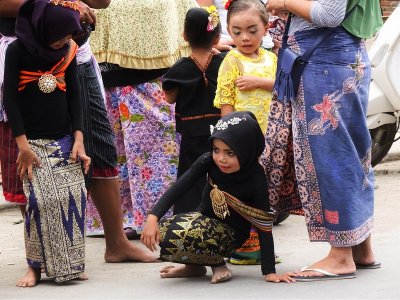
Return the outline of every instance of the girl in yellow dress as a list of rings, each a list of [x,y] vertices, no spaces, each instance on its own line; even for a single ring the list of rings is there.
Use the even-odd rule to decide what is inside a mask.
[[[228,31],[232,38],[236,47],[227,54],[220,67],[218,77],[216,95],[213,105],[221,109],[222,116],[234,111],[251,111],[255,115],[264,134],[266,133],[268,117],[274,82],[277,62],[277,58],[275,54],[264,49],[260,46],[263,38],[267,33],[268,25],[268,15],[262,2],[258,0],[239,0],[233,1],[229,0],[226,5]],[[250,237],[231,257],[231,263],[238,264],[260,264],[260,248],[257,234],[253,228]]]

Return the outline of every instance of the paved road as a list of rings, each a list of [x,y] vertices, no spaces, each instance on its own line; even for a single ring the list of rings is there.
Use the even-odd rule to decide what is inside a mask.
[[[165,264],[161,263],[151,264],[128,263],[118,264],[107,264],[103,263],[104,240],[100,238],[88,238],[86,250],[87,262],[87,273],[90,277],[89,281],[57,285],[45,279],[36,288],[26,289],[14,287],[14,282],[25,272],[23,234],[23,223],[18,223],[21,219],[19,211],[14,208],[3,209],[0,213],[0,299],[155,299],[400,299],[400,233],[399,213],[400,209],[400,162],[397,158],[400,152],[396,150],[388,161],[376,167],[376,211],[375,228],[373,234],[374,246],[378,260],[382,262],[383,268],[376,270],[358,270],[357,279],[307,283],[285,284],[275,284],[263,282],[258,266],[231,266],[235,276],[231,281],[216,285],[209,284],[210,272],[204,278],[178,279],[159,279],[158,270]],[[292,216],[274,229],[276,250],[284,262],[276,267],[279,272],[292,271],[310,263],[326,254],[328,246],[322,243],[309,243],[302,217]]]

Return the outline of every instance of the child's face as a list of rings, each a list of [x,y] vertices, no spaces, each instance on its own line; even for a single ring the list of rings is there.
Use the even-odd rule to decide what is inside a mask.
[[[212,156],[215,163],[220,169],[223,173],[230,174],[236,172],[240,170],[240,165],[236,153],[228,146],[221,140],[214,138],[213,141],[213,147]]]
[[[250,57],[257,57],[258,53],[258,49],[260,46],[263,38],[267,32],[268,26],[263,23],[261,18],[257,9],[252,7],[247,10],[235,13],[230,18],[228,26],[228,30],[232,38],[234,43],[239,51],[243,54]]]
[[[70,34],[66,36],[65,37],[60,39],[49,45],[52,49],[57,50],[61,49],[63,47],[71,40],[72,36],[72,34]]]

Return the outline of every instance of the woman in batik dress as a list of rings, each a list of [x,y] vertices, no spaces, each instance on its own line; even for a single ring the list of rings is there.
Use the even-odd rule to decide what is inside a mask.
[[[269,180],[269,193],[272,206],[279,211],[290,210],[295,211],[303,210],[310,240],[330,243],[330,252],[326,257],[301,269],[294,278],[298,281],[355,278],[356,268],[367,267],[373,268],[377,266],[371,244],[371,233],[373,226],[374,194],[374,178],[371,166],[371,141],[365,118],[367,110],[370,75],[370,65],[363,39],[371,36],[382,23],[378,0],[348,1],[269,0],[266,8],[272,11],[288,10],[293,14],[288,32],[288,48],[301,55],[311,47],[318,37],[332,28],[312,54],[303,71],[300,86],[294,99],[290,101],[285,99],[287,95],[278,98],[276,91],[284,91],[277,88],[272,102],[266,141],[266,174]]]

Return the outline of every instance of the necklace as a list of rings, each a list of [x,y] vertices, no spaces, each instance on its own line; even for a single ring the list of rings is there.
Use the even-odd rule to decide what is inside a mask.
[[[199,68],[202,73],[204,81],[206,86],[208,86],[208,80],[205,73],[211,61],[213,54],[214,53],[210,53],[208,57],[207,61],[204,67],[201,66],[201,65],[195,57],[191,54],[190,57],[196,65]]]

